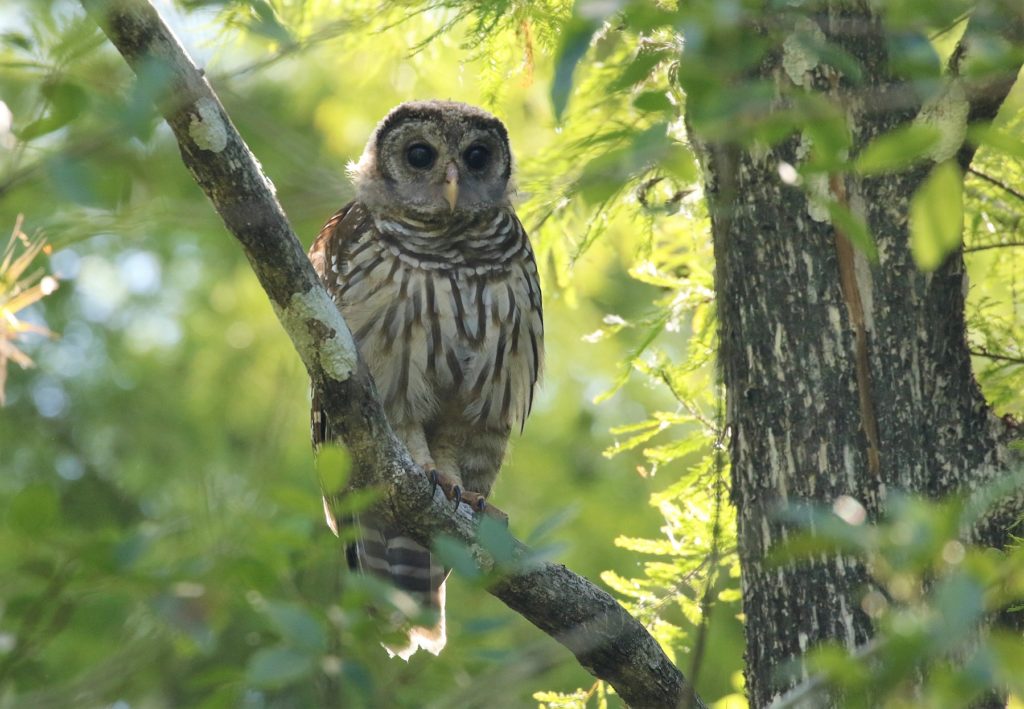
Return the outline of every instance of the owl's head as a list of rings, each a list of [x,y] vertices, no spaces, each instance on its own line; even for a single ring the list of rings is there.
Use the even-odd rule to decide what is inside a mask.
[[[491,210],[508,205],[511,192],[512,159],[505,125],[491,114],[481,109],[457,102],[428,100],[403,103],[395,108],[380,122],[367,144],[359,162],[349,167],[359,199],[371,212],[393,214],[434,222]]]

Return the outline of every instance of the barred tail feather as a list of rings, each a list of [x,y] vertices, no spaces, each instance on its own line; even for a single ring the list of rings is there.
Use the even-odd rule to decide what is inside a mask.
[[[362,573],[371,573],[391,583],[394,587],[410,596],[421,609],[428,609],[436,613],[437,621],[433,626],[411,626],[404,628],[409,643],[399,646],[384,645],[389,654],[406,660],[419,649],[424,649],[437,656],[446,644],[445,609],[445,581],[448,571],[431,556],[429,550],[368,515],[357,520],[361,536],[354,545],[354,553],[350,555],[350,566]]]

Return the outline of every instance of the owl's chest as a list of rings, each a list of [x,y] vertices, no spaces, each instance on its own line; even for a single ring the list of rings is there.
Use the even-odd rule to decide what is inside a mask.
[[[522,382],[529,379],[529,362],[520,357],[526,337],[521,309],[528,296],[516,268],[460,269],[432,268],[402,254],[396,254],[380,243],[356,244],[345,270],[339,276],[338,302],[353,332],[362,355],[369,366],[392,421],[426,421],[442,407],[450,409],[453,403],[471,419],[510,420],[522,396]]]

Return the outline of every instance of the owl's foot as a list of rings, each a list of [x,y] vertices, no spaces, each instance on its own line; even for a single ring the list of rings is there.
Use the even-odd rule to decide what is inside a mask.
[[[486,514],[508,525],[508,515],[498,508],[488,503],[485,496],[476,492],[464,490],[457,479],[432,467],[428,467],[424,470],[434,486],[432,492],[440,487],[448,500],[454,501],[457,508],[460,503],[466,503],[476,512]]]

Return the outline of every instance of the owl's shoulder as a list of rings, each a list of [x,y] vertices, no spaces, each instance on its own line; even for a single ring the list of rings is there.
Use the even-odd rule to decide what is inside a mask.
[[[366,236],[374,229],[373,221],[364,205],[357,201],[351,201],[331,216],[320,230],[309,250],[308,255],[321,279],[327,279],[330,273],[338,273],[339,266],[345,263],[353,246]]]

